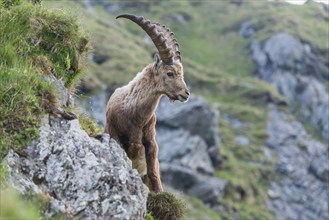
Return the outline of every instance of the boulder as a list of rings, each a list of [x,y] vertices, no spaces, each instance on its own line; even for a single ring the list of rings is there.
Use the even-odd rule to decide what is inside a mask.
[[[255,30],[252,25],[252,23],[249,19],[248,21],[246,21],[242,23],[240,28],[239,33],[241,37],[248,38],[252,36],[255,32]]]
[[[50,116],[43,121],[39,137],[31,144],[25,148],[23,153],[18,154],[11,150],[8,155],[4,158],[3,163],[7,170],[6,178],[9,183],[23,194],[38,193],[49,195],[50,199],[50,203],[46,212],[46,216],[50,217],[59,212],[76,219],[140,219],[144,218],[146,211],[146,203],[148,191],[142,182],[136,170],[132,169],[131,161],[130,161],[121,147],[106,134],[101,135],[99,140],[89,137],[81,128],[77,120],[68,121],[61,118]]]
[[[195,171],[191,169],[179,165],[168,163],[161,163],[160,165],[161,177],[162,181],[166,184],[172,187],[177,190],[180,190],[185,192],[193,186],[199,182],[199,174]]]
[[[202,200],[204,203],[208,204],[212,207],[220,205],[221,200],[226,190],[227,185],[227,181],[212,176],[206,175],[201,175],[197,172],[193,170],[179,165],[167,163],[162,163],[160,167],[161,169],[161,178],[164,183],[168,185],[189,195],[195,196]]]
[[[192,96],[187,103],[175,103],[173,104],[169,103],[167,98],[163,98],[160,102],[158,108],[156,112],[157,118],[157,128],[165,128],[170,129],[177,128],[181,128],[189,132],[193,135],[197,135],[201,137],[206,143],[209,155],[214,166],[216,166],[220,163],[219,150],[220,140],[218,124],[218,111],[208,105],[206,101],[202,98],[197,96]]]
[[[161,178],[164,183],[176,189],[197,197],[212,207],[218,207],[226,186],[226,181],[214,177],[215,169],[220,160],[219,155],[219,147],[220,141],[218,125],[218,112],[212,108],[200,97],[192,96],[190,100],[186,103],[178,103],[170,104],[167,99],[162,99],[156,112],[157,116],[157,142],[159,146],[159,157],[161,174]]]
[[[286,33],[282,32],[284,33],[279,33],[271,37],[265,42],[263,50],[265,54],[267,54],[269,60],[270,60],[274,63],[272,64],[278,66],[276,67],[294,68],[298,62],[302,61],[304,53],[304,48],[302,44],[290,35]]]
[[[207,146],[204,140],[197,135],[192,135],[188,132],[182,129],[164,129],[160,127],[157,130],[157,142],[159,146],[159,160],[162,165],[162,162],[169,163],[174,163],[191,169],[200,173],[206,174],[213,175],[215,170],[212,164],[207,150]]]
[[[228,182],[225,180],[213,177],[205,176],[200,178],[199,177],[199,182],[189,189],[187,193],[191,195],[195,196],[199,198],[204,202],[211,205],[212,206],[216,206],[220,204],[222,200],[225,193]]]

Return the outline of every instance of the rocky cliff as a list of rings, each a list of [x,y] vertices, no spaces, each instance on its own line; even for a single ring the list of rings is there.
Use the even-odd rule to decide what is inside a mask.
[[[162,180],[168,185],[176,189],[181,190],[189,195],[196,196],[206,203],[214,207],[219,205],[225,191],[228,182],[214,176],[216,168],[220,162],[219,145],[220,147],[220,136],[218,124],[218,111],[210,106],[203,98],[193,95],[187,103],[180,103],[170,104],[166,98],[162,99],[156,112],[158,120],[156,125],[157,131],[157,140],[159,147],[159,157]]]
[[[328,203],[329,197],[328,191],[329,169],[328,153],[329,127],[329,95],[325,83],[328,79],[329,67],[313,50],[311,45],[304,43],[287,33],[283,32],[275,34],[261,43],[256,38],[251,42],[250,47],[252,56],[258,67],[257,73],[260,78],[274,85],[280,93],[284,96],[289,108],[290,112],[278,110],[278,106],[270,105],[269,109],[267,131],[269,135],[266,146],[272,149],[277,158],[275,168],[276,175],[268,192],[269,198],[268,207],[274,210],[277,217],[284,219],[325,219],[329,217]],[[315,139],[304,128],[308,124],[315,129],[319,135],[320,141]],[[298,119],[304,123],[300,123]]]
[[[68,120],[50,115],[46,115],[43,119],[39,137],[18,154],[11,150],[2,162],[7,171],[5,181],[23,194],[42,194],[48,196],[49,204],[44,214],[47,218],[59,213],[69,218],[96,219],[144,219],[146,212],[146,203],[148,190],[141,180],[136,170],[132,168],[131,162],[121,147],[106,134],[100,135],[97,139],[90,137],[80,126],[78,120]]]
[[[285,32],[274,35],[261,44],[258,40],[253,40],[250,46],[252,52],[252,56],[258,66],[258,74],[260,78],[274,85],[277,89],[286,99],[292,111],[301,115],[301,119],[311,124],[321,134],[322,138],[329,141],[329,94],[324,82],[329,80],[329,66],[320,59],[312,50],[311,45],[301,42]]]
[[[81,117],[70,112],[74,106],[72,100],[74,86],[82,70],[84,57],[89,49],[89,40],[81,31],[80,27],[75,17],[62,11],[54,11],[39,5],[40,1],[1,1],[0,7],[0,77],[0,193],[11,191],[7,188],[14,188],[22,195],[16,199],[23,203],[30,203],[26,206],[34,207],[33,213],[39,212],[39,218],[46,218],[59,217],[66,219],[143,219],[146,215],[146,206],[148,192],[136,170],[132,169],[131,162],[119,145],[107,135],[101,134],[96,138],[89,136],[86,131],[90,131],[92,123],[82,122]],[[16,193],[6,194],[0,201],[0,219],[35,218],[38,214],[30,216],[29,210],[19,209],[15,200],[5,201],[7,197],[15,197]],[[31,200],[42,197],[42,204],[32,206]]]
[[[275,168],[276,175],[268,191],[269,198],[268,207],[275,211],[276,216],[280,219],[327,219],[329,215],[328,203],[329,199],[328,184],[329,177],[328,146],[312,138],[305,130],[302,124],[294,119],[286,112],[278,110],[277,106],[269,105],[268,125],[267,128],[269,135],[266,146],[271,149],[277,158]]]

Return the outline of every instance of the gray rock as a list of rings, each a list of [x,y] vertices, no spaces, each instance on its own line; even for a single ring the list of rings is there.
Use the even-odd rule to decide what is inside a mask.
[[[222,116],[223,120],[230,124],[231,127],[235,129],[244,128],[246,127],[246,123],[239,120],[227,114],[223,114]]]
[[[299,63],[302,59],[304,48],[302,44],[298,41],[294,39],[291,35],[288,34],[283,32],[284,33],[279,33],[273,36],[266,41],[263,49],[265,53],[273,63],[275,65],[281,67],[291,68],[295,66],[298,61]]]
[[[205,174],[214,175],[214,167],[213,167],[207,150],[207,146],[203,139],[196,135],[192,135],[188,132],[184,130],[180,129],[170,129],[157,128],[157,142],[159,146],[159,159],[160,163],[164,162],[169,163],[174,163],[191,169],[199,172]]]
[[[267,40],[261,45],[257,40],[253,40],[250,46],[253,58],[258,66],[258,71],[260,78],[276,86],[281,95],[286,97],[288,104],[293,111],[299,112],[303,119],[317,129],[325,140],[329,140],[329,94],[323,82],[329,79],[329,66],[313,53],[310,45],[304,45],[289,34],[285,33],[277,33]]]
[[[235,139],[236,144],[242,146],[246,146],[250,144],[250,142],[249,138],[245,137],[247,136],[239,135],[241,136],[236,136]]]
[[[199,183],[190,188],[187,193],[202,199],[206,204],[211,204],[209,205],[214,206],[220,204],[221,202],[227,186],[227,182],[228,181],[217,178],[211,177],[204,177],[198,181],[200,182]]]
[[[161,178],[164,183],[178,190],[181,190],[185,192],[199,182],[199,174],[195,171],[191,169],[179,165],[167,163],[165,163],[164,162],[160,164]]]
[[[161,167],[161,178],[165,184],[169,185],[174,188],[182,191],[187,194],[198,197],[204,202],[209,205],[213,207],[219,205],[224,194],[227,186],[227,181],[214,177],[205,175],[201,175],[195,171],[179,165],[166,163],[162,163],[160,169]]]
[[[267,58],[266,54],[262,50],[260,42],[256,39],[253,39],[250,45],[250,48],[252,52],[252,56],[257,65],[261,67],[265,67],[267,63]]]
[[[61,79],[57,79],[53,74],[44,74],[43,77],[45,80],[46,81],[52,85],[53,85],[56,91],[58,104],[61,107],[72,107],[74,103],[73,104],[73,99],[67,88],[65,87],[64,83]]]
[[[322,181],[327,182],[329,181],[329,161],[328,157],[325,157],[328,155],[323,154],[321,155],[319,155],[311,162],[310,171],[313,174]]]
[[[110,140],[108,135],[101,135],[102,142],[88,136],[81,128],[77,120],[68,121],[63,119],[51,117],[49,119],[45,119],[40,130],[40,137],[25,149],[27,156],[23,158],[12,151],[10,151],[3,161],[4,165],[8,170],[6,178],[12,185],[22,193],[42,193],[49,194],[51,198],[49,207],[45,214],[49,217],[53,216],[56,212],[63,212],[69,216],[79,219],[142,219],[146,212],[147,189],[142,182],[136,170],[132,169],[131,162],[127,157],[125,153],[116,142]]]
[[[255,29],[252,26],[252,22],[250,21],[246,21],[242,23],[239,31],[240,36],[246,38],[250,37],[255,33]]]
[[[219,150],[220,140],[218,124],[218,112],[214,109],[209,106],[203,98],[195,96],[192,96],[187,103],[175,103],[173,104],[169,103],[167,99],[161,99],[160,103],[156,112],[157,118],[157,128],[161,127],[165,127],[169,129],[176,128],[180,128],[184,129],[188,131],[193,135],[199,135],[206,143],[208,147],[208,152],[214,166],[216,166],[220,163]]]
[[[277,156],[275,181],[271,185],[268,194],[270,199],[267,206],[274,211],[277,218],[282,219],[328,219],[329,215],[328,200],[329,202],[328,181],[329,166],[328,151],[328,147],[320,142],[313,139],[305,130],[300,122],[296,121],[293,117],[271,105],[269,108],[269,121],[267,129],[269,136],[267,142],[267,146],[275,152]]]
[[[170,104],[166,99],[162,99],[157,110],[157,142],[159,146],[159,157],[161,174],[161,178],[164,183],[176,189],[199,198],[212,207],[216,207],[220,204],[220,200],[227,185],[226,181],[220,179],[213,176],[215,168],[219,161],[219,146],[220,142],[218,124],[218,112],[207,104],[202,98],[193,96],[187,103],[180,103]]]

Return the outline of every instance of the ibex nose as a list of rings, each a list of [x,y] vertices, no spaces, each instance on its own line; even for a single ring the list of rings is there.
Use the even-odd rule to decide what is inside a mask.
[[[188,95],[189,97],[190,94],[188,90],[185,90],[186,95]]]

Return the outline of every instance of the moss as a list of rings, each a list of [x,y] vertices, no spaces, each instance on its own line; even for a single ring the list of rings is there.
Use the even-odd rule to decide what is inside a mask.
[[[89,136],[95,136],[103,131],[102,130],[102,129],[98,127],[96,123],[90,118],[88,117],[84,114],[79,114],[78,119],[81,126],[84,131],[86,131]]]
[[[148,212],[150,212],[154,218],[155,219],[169,220],[176,219],[180,219],[183,217],[185,208],[185,204],[180,200],[176,198],[173,194],[166,192],[161,193],[157,194],[151,192],[148,196],[147,203],[147,208]]]

